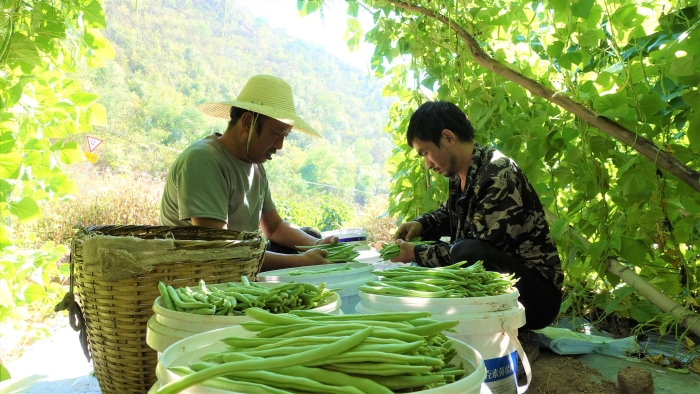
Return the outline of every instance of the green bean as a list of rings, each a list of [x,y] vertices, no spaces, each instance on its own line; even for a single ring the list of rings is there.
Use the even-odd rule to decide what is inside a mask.
[[[222,377],[218,377],[202,382],[202,385],[226,391],[235,392],[244,392],[248,394],[291,394],[289,391],[281,390],[262,384],[253,383],[242,381],[236,381]],[[196,372],[186,367],[174,366],[172,367],[168,367],[169,370],[181,377],[193,374]]]
[[[282,315],[273,316],[268,312],[254,308],[250,313],[257,330],[262,329],[254,338],[229,337],[222,340],[231,347],[223,351],[204,355],[199,359],[210,364],[190,365],[194,369],[207,367],[203,372],[214,368],[223,369],[225,365],[232,366],[251,363],[265,363],[265,370],[271,373],[305,378],[331,386],[343,385],[356,388],[363,393],[389,393],[388,389],[370,378],[383,377],[396,377],[396,381],[387,379],[388,384],[399,385],[401,377],[429,377],[422,380],[411,379],[406,388],[410,391],[421,391],[440,384],[447,384],[466,374],[462,367],[458,368],[453,365],[446,365],[456,354],[451,341],[441,332],[452,328],[457,322],[441,322],[429,318],[424,314],[407,314],[404,319],[391,322],[379,321],[375,315],[370,318],[363,316],[349,317],[338,320],[333,316],[317,313],[300,313],[304,316]],[[359,343],[340,352],[328,352],[323,357],[298,359],[296,364],[285,367],[276,368],[271,362],[306,355],[335,344],[366,330],[372,330]],[[270,376],[264,380],[244,367],[213,374],[253,382],[264,382],[272,385]],[[297,383],[285,383],[290,390],[309,392],[303,386],[291,386]],[[335,392],[330,389],[323,391],[316,392]],[[388,323],[392,328],[381,326]],[[336,373],[335,378],[329,376]]]
[[[241,372],[237,371],[229,374],[234,377],[243,377],[256,383],[267,384],[280,388],[299,390],[306,392],[330,394],[365,394],[364,392],[354,387],[346,385],[340,386],[324,384],[312,379],[298,377],[291,375],[280,374],[275,371],[259,371]]]
[[[271,358],[269,359],[260,359],[227,363],[222,364],[196,372],[183,378],[181,380],[168,383],[159,389],[155,394],[174,394],[199,383],[205,381],[214,377],[226,375],[230,372],[235,371],[246,371],[277,368],[298,365],[302,363],[322,359],[329,354],[337,354],[348,350],[362,342],[364,339],[371,335],[373,331],[373,327],[369,327],[357,332],[350,336],[333,343],[319,346],[315,349],[291,355]]]
[[[324,273],[343,271],[350,270],[350,264],[346,264],[346,265],[339,267],[330,268],[321,270],[310,270],[306,271],[298,270],[289,271],[288,275],[292,276],[307,275],[326,274]]]
[[[397,330],[405,333],[418,335],[425,336],[430,336],[435,335],[441,332],[446,330],[450,330],[457,326],[460,323],[457,321],[449,321],[445,322],[441,322],[425,325],[399,329]]]
[[[432,315],[428,312],[403,312],[381,313],[365,315],[330,315],[321,312],[307,311],[296,311],[292,314],[311,320],[318,321],[338,321],[351,320],[355,321],[360,320],[381,320],[387,322],[397,321],[401,322],[405,321],[408,322],[416,319],[427,318]]]
[[[324,366],[324,368],[351,374],[372,375],[388,376],[407,373],[420,373],[429,372],[433,370],[431,366],[382,363],[340,363],[338,364],[329,364]]]
[[[167,309],[174,310],[175,310],[175,307],[173,302],[169,294],[168,293],[166,286],[163,282],[159,282],[158,284],[158,288],[164,303]]]
[[[484,270],[483,262],[479,261],[466,268],[460,268],[467,262],[459,262],[446,267],[438,268],[414,267],[402,267],[381,272],[374,272],[381,278],[377,281],[368,281],[365,286],[359,288],[363,292],[387,296],[430,298],[454,298],[488,296],[492,296],[511,292],[516,281],[512,276]]]
[[[424,365],[441,367],[445,364],[440,360],[436,358],[396,354],[379,351],[358,351],[354,352],[350,351],[339,355],[330,356],[324,359],[304,364],[306,366],[321,366],[331,364],[356,363],[363,362],[374,362],[400,364],[420,364]]]
[[[439,372],[424,376],[407,376],[403,375],[391,376],[362,376],[392,390],[397,390],[421,387],[440,382],[444,377]]]
[[[392,394],[391,390],[369,379],[351,376],[340,372],[317,368],[301,366],[291,366],[271,369],[271,372],[315,380],[325,384],[336,385],[340,382],[347,386],[355,387],[364,393],[379,394]],[[238,360],[250,360],[256,358],[243,354],[238,354]]]

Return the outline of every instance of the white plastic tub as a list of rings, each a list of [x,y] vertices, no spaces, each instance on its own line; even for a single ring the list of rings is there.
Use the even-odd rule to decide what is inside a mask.
[[[336,267],[341,267],[349,263],[336,263],[334,264],[328,264],[284,269],[269,271],[258,274],[258,281],[261,283],[287,283],[291,282],[300,283],[310,283],[316,285],[326,282],[326,288],[339,289],[335,291],[340,295],[342,303],[340,309],[345,314],[351,314],[355,313],[355,307],[360,300],[358,287],[364,285],[365,281],[376,280],[377,276],[373,274],[374,268],[373,264],[363,263],[350,263],[351,270],[338,271],[320,274],[300,275],[289,275],[290,271],[299,270],[311,272]],[[366,258],[371,259],[371,254]]]
[[[252,319],[246,316],[201,315],[170,310],[166,308],[161,297],[157,297],[153,305],[154,315],[148,320],[146,341],[149,346],[161,353],[169,346],[182,339],[193,335],[209,331],[238,325],[241,323]],[[329,304],[310,310],[334,314],[342,314],[341,309],[342,301],[337,293],[332,295]],[[208,287],[227,288],[226,283],[216,285],[206,285]],[[273,287],[279,285],[275,283],[262,285]]]
[[[163,385],[182,378],[166,369],[171,366],[186,366],[191,363],[199,360],[201,356],[210,352],[223,351],[228,347],[219,340],[231,336],[250,337],[255,334],[237,326],[208,332],[204,334],[200,334],[189,337],[175,343],[163,352],[156,369],[159,385]],[[457,340],[453,340],[457,354],[451,363],[457,364],[462,361],[469,375],[456,382],[438,388],[417,392],[425,394],[475,394],[488,392],[482,390],[482,384],[486,375],[485,365],[479,353],[471,347]],[[183,391],[181,393],[212,394],[221,394],[230,392],[199,385]]]
[[[514,292],[498,296],[459,298],[428,298],[384,296],[360,292],[360,302],[356,307],[356,311],[361,314],[371,314],[393,312],[421,311],[430,312],[433,319],[441,321],[460,321],[455,328],[456,333],[446,332],[448,336],[472,346],[479,352],[484,359],[487,371],[485,384],[496,394],[514,394],[520,392],[517,383],[517,357],[520,355],[528,377],[528,385],[531,376],[527,359],[517,338],[517,329],[525,325],[525,310],[518,300],[519,293],[515,290]]]

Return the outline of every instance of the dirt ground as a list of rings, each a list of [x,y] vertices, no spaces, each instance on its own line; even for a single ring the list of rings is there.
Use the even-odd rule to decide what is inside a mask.
[[[620,394],[617,382],[605,381],[597,370],[589,367],[572,357],[559,355],[545,349],[541,349],[539,354],[532,366],[533,377],[527,393],[538,394]],[[521,380],[520,385],[524,384],[525,380]]]

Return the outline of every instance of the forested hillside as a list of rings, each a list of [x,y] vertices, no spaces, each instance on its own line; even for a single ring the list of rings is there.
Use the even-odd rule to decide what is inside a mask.
[[[98,130],[97,136],[106,140],[100,148],[98,166],[124,171],[165,172],[174,158],[187,144],[214,131],[224,132],[226,122],[204,117],[195,107],[202,102],[234,99],[248,78],[254,74],[267,73],[281,77],[292,85],[299,114],[319,130],[326,139],[320,140],[294,132],[288,139],[284,150],[267,165],[274,191],[282,202],[294,193],[332,193],[344,200],[364,203],[367,196],[387,193],[389,175],[382,169],[392,147],[389,136],[381,132],[388,120],[389,100],[381,96],[381,84],[368,78],[368,74],[342,62],[314,44],[288,36],[284,30],[269,25],[266,19],[255,18],[240,4],[230,1],[172,1],[147,1],[111,1],[104,5],[107,24],[105,35],[114,47],[117,56],[103,68],[87,71],[87,89],[99,95],[107,111],[108,127]],[[320,187],[307,182],[328,184],[339,188]]]

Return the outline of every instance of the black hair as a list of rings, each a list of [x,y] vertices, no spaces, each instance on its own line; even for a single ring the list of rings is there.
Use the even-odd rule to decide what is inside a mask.
[[[256,132],[259,136],[261,133],[263,124],[270,118],[262,114],[241,108],[232,106],[230,112],[230,120],[228,124],[229,128],[233,127],[241,118],[245,112],[250,112],[254,118],[257,116],[256,127]]]
[[[411,117],[407,131],[407,141],[410,146],[415,139],[432,142],[439,147],[442,134],[442,130],[447,129],[453,132],[459,141],[470,142],[474,141],[474,130],[468,118],[455,104],[444,101],[436,101],[432,102],[427,102],[418,107],[418,108]]]

